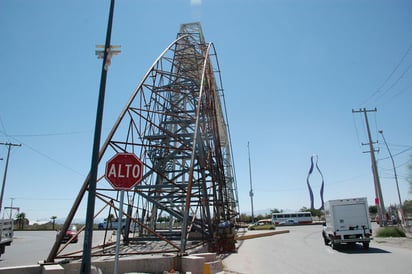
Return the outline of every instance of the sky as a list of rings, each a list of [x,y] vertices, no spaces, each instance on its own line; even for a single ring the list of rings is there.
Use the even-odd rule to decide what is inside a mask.
[[[412,101],[412,2],[397,0],[292,0],[288,1],[272,0],[116,0],[111,45],[121,45],[121,54],[113,58],[107,80],[102,136],[104,140],[130,96],[154,61],[175,38],[181,23],[200,22],[207,42],[213,42],[218,56],[223,83],[237,179],[240,213],[251,214],[250,184],[253,188],[255,214],[273,209],[292,211],[311,206],[306,182],[311,156],[316,155],[324,180],[324,200],[367,196],[370,205],[374,203],[375,194],[369,149],[364,115],[351,110],[368,109],[367,114],[375,150],[385,206],[399,203],[392,163],[379,130],[383,132],[394,159],[402,200],[412,199],[408,191],[408,161],[412,153],[412,110],[410,106]],[[90,167],[95,122],[102,61],[95,57],[95,45],[104,44],[110,0],[95,0],[1,0],[0,5],[0,142],[22,144],[11,148],[2,207],[17,207],[31,220],[48,220],[52,215],[62,219],[67,215]],[[309,178],[314,192],[315,208],[320,206],[321,175],[315,170]],[[0,175],[4,174],[8,147],[0,144]],[[79,210],[79,217],[85,216],[86,208],[83,204]],[[8,217],[9,211],[3,209],[1,214]]]

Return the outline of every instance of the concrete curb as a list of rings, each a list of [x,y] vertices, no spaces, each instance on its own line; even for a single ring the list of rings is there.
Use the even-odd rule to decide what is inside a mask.
[[[278,231],[275,231],[263,233],[252,234],[240,236],[239,237],[235,237],[235,240],[244,240],[256,238],[263,237],[271,236],[279,234],[289,233],[291,231],[287,230],[282,230]]]

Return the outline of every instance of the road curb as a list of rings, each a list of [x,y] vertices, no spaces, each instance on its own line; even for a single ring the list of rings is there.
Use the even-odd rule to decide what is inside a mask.
[[[235,237],[235,240],[244,240],[256,238],[271,236],[279,234],[289,233],[291,231],[287,230],[280,230],[278,231],[274,231],[270,232],[260,233],[245,235],[237,237]]]

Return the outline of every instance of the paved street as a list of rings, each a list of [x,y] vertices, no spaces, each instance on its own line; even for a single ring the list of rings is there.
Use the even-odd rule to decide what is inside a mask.
[[[344,247],[340,250],[335,250],[323,244],[320,224],[310,226],[299,226],[277,227],[277,231],[289,229],[289,233],[260,238],[251,239],[238,242],[238,252],[226,256],[223,261],[225,273],[249,274],[254,273],[262,274],[269,273],[349,273],[353,274],[360,273],[411,273],[412,267],[412,238],[375,238],[371,243],[370,250],[364,250],[360,245],[355,248]],[[37,264],[37,262],[46,258],[54,241],[56,232],[52,231],[17,231],[12,245],[6,248],[6,252],[0,257],[0,267]],[[82,248],[83,235],[80,235],[78,243],[69,245],[68,251],[74,251]],[[95,231],[95,235],[99,242],[103,236],[103,231]],[[267,231],[246,231],[246,234],[262,233]]]
[[[286,273],[290,274],[299,273],[349,273],[353,274],[360,273],[412,273],[412,239],[374,239],[369,250],[364,250],[361,245],[351,248],[344,246],[339,250],[334,250],[330,247],[324,245],[321,235],[322,226],[314,225],[311,226],[302,226],[278,227],[277,230],[288,229],[290,233],[276,235],[268,237],[246,240],[239,243],[240,247],[237,252],[226,257],[223,261],[225,273],[269,273]],[[247,233],[260,233],[247,231]]]
[[[15,231],[13,241],[11,245],[6,247],[5,252],[0,258],[0,267],[37,264],[38,262],[46,259],[54,243],[56,236],[56,231]],[[69,244],[65,250],[65,253],[82,250],[83,246],[83,239],[84,237],[83,232],[79,234],[79,239],[78,243]],[[94,231],[93,238],[96,243],[101,243],[104,236],[104,231]]]

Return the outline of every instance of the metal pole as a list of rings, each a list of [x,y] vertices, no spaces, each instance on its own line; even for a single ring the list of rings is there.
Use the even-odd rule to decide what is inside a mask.
[[[111,33],[115,0],[111,0],[110,7],[104,53],[102,65],[102,69],[99,94],[96,118],[93,149],[92,154],[90,176],[88,194],[88,199],[86,217],[86,222],[81,269],[81,273],[86,274],[90,274],[91,270],[91,254],[93,230],[94,213],[97,177],[101,133],[103,114],[106,83],[108,66],[106,64],[110,47]]]
[[[2,209],[2,204],[3,200],[4,192],[6,181],[7,174],[8,168],[9,159],[10,155],[11,146],[21,146],[21,144],[4,143],[0,143],[0,145],[4,145],[8,146],[8,150],[5,167],[3,179],[1,191],[0,198],[0,213]]]
[[[380,135],[381,134],[384,141],[385,145],[387,149],[392,162],[394,173],[395,180],[396,184],[398,197],[400,206],[401,220],[403,225],[405,225],[405,218],[403,209],[402,202],[400,194],[398,180],[395,164],[392,154],[387,143],[383,133],[383,130],[379,130]]]
[[[9,198],[11,199],[10,214],[10,219],[13,219],[12,214],[13,206],[13,202],[15,198]]]
[[[251,200],[252,222],[253,224],[254,220],[254,213],[253,198],[254,194],[253,193],[252,180],[251,167],[250,150],[249,141],[248,144],[248,151],[249,165],[249,169],[250,185],[250,190],[249,195]]]
[[[120,249],[121,232],[123,224],[122,225],[123,213],[123,206],[124,194],[124,190],[121,190],[120,195],[119,214],[118,219],[118,223],[116,239],[115,259],[114,264],[114,274],[118,274],[118,265]]]

